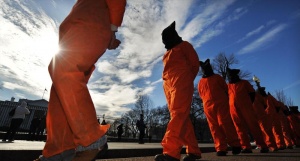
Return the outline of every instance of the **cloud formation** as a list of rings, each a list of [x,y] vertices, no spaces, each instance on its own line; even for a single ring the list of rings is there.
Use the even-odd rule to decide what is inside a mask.
[[[261,48],[271,41],[282,31],[287,27],[287,24],[280,24],[271,29],[260,37],[241,49],[241,50],[236,53],[240,54],[244,54],[249,53]],[[253,30],[255,31],[251,33],[253,34],[254,32],[258,32],[258,29],[257,31]]]

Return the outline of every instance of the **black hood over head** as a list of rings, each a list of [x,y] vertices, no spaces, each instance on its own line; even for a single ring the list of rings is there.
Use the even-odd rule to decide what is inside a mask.
[[[203,76],[201,77],[206,78],[210,76],[214,75],[214,73],[212,67],[210,63],[210,59],[207,59],[205,62],[199,61],[200,65],[203,75]]]
[[[256,90],[264,97],[268,95],[267,94],[265,90],[265,87],[260,87]]]
[[[165,48],[168,50],[172,49],[175,46],[182,42],[182,38],[180,37],[179,36],[176,30],[175,29],[175,21],[166,28],[162,31],[162,40],[165,45]]]
[[[229,83],[236,83],[240,81],[239,75],[238,75],[240,71],[239,69],[233,69],[227,68],[227,75]]]

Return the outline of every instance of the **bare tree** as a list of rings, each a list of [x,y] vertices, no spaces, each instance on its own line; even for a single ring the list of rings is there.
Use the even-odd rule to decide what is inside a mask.
[[[238,64],[238,60],[236,59],[234,54],[230,54],[229,56],[225,56],[227,55],[223,52],[219,53],[213,60],[213,61],[212,65],[214,70],[219,74],[226,80],[226,78],[227,68],[234,64]]]
[[[277,90],[275,91],[275,95],[274,97],[279,101],[283,103],[288,106],[293,106],[293,102],[291,98],[286,96],[283,90]]]
[[[135,108],[140,110],[140,114],[143,114],[147,116],[148,112],[149,114],[149,109],[153,107],[153,103],[149,96],[145,95],[138,95],[138,98],[135,104]],[[145,116],[143,117],[146,119],[148,119]]]
[[[125,136],[128,137],[131,135],[135,138],[136,134],[137,134],[138,130],[136,126],[136,122],[139,118],[139,111],[133,109],[131,110],[126,113],[122,115],[123,124],[125,125]]]
[[[229,69],[232,65],[240,63],[239,62],[236,58],[236,57],[233,53],[228,56],[223,52],[222,52],[218,54],[213,60],[212,66],[215,71],[219,74],[226,80],[227,80],[227,75],[226,77],[227,69],[228,67]],[[252,75],[251,73],[247,71],[243,71],[241,70],[239,74],[239,77],[242,79],[248,80],[248,81],[252,82],[251,75]]]
[[[151,111],[153,104],[152,100],[146,95],[140,95],[136,96],[138,97],[136,102],[133,108],[129,111],[123,114],[120,119],[123,124],[125,128],[125,136],[129,137],[131,134],[134,138],[138,132],[138,130],[136,126],[136,122],[140,119],[140,114],[143,114],[144,116],[144,120],[146,125],[148,126],[154,121],[153,118],[153,112],[151,112]]]

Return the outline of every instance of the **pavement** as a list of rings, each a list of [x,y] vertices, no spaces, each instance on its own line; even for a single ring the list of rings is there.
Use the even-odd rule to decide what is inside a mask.
[[[162,147],[160,143],[150,143],[140,144],[133,142],[108,142],[109,149],[106,154],[97,160],[98,161],[153,161],[156,154],[162,153]],[[217,161],[221,160],[228,161],[277,161],[296,161],[300,161],[300,148],[282,150],[275,153],[259,153],[259,150],[254,150],[254,153],[250,154],[242,154],[233,156],[229,151],[228,156],[224,157],[217,157],[215,154],[214,144],[210,143],[199,143],[199,147],[202,152],[202,161]],[[0,142],[0,161],[31,161],[35,159],[40,155],[45,144],[45,142],[35,141],[31,141],[17,140],[13,142]],[[185,148],[183,148],[181,153],[182,153],[184,157]]]
[[[42,152],[45,142],[37,141],[16,140],[13,142],[0,142],[0,161],[31,161],[37,158]],[[104,156],[102,156],[102,159],[125,158],[139,157],[152,156],[162,153],[162,147],[160,143],[151,143],[139,144],[135,142],[108,142],[108,150]],[[214,145],[211,143],[199,144],[199,146],[203,152],[209,152],[214,151]],[[185,153],[185,148],[183,148],[181,153]]]
[[[218,157],[215,152],[210,152],[202,153],[202,157],[199,161],[299,161],[300,159],[300,148],[296,148],[298,149],[286,149],[281,151],[275,152],[264,153],[260,153],[259,150],[254,149],[252,154],[246,154],[232,155],[230,151],[227,156]],[[106,159],[102,159],[96,161],[154,161],[154,157],[152,156],[149,156],[145,157],[140,157],[124,158]],[[180,156],[183,157],[184,155]]]

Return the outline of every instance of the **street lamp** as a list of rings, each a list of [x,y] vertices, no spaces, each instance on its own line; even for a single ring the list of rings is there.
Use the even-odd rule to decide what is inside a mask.
[[[254,75],[253,78],[253,80],[256,84],[259,89],[260,87],[260,79]]]

